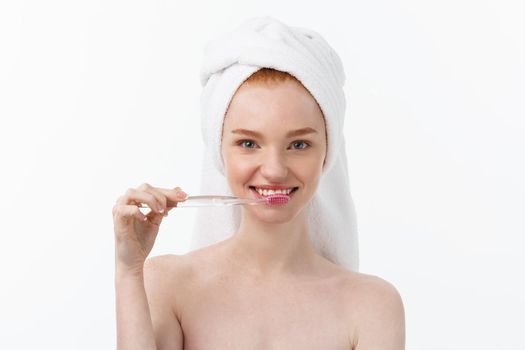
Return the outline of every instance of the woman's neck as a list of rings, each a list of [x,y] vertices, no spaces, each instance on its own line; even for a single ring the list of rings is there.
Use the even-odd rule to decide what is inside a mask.
[[[306,217],[299,215],[293,220],[283,223],[270,223],[252,219],[248,216],[243,216],[238,230],[227,242],[228,258],[258,278],[285,276],[290,275],[305,274],[312,270],[318,256],[311,245]]]

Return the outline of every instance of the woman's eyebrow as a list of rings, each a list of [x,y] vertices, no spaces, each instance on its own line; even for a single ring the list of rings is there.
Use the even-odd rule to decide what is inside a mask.
[[[300,129],[294,130],[287,133],[286,137],[293,137],[312,133],[316,133],[318,132],[314,129],[309,127],[305,127]],[[262,138],[261,134],[255,131],[244,129],[236,129],[231,131],[231,133],[248,135],[249,136]]]

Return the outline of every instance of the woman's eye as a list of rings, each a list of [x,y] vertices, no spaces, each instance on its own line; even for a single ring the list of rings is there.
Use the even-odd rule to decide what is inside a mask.
[[[255,148],[256,143],[251,140],[241,140],[237,142],[237,144],[244,148]],[[306,142],[304,141],[296,141],[292,143],[294,149],[304,149],[311,146]]]
[[[294,145],[300,145],[302,144],[306,146],[304,147],[299,147],[299,149],[304,149],[308,147],[305,147],[310,145],[304,141],[297,141],[292,144]]]
[[[254,142],[250,140],[242,140],[237,143],[241,145],[241,146],[249,144],[247,145],[254,145]],[[246,146],[248,147],[244,147],[247,148],[252,148],[254,147]]]

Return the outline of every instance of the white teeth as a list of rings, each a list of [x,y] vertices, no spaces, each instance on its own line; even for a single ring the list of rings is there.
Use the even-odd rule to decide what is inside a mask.
[[[266,196],[276,194],[290,194],[290,193],[293,189],[294,188],[279,190],[270,190],[255,188],[256,191],[261,195]]]

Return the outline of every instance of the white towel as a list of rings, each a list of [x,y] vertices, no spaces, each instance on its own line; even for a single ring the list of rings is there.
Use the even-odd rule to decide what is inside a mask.
[[[321,35],[310,29],[289,26],[269,16],[248,19],[234,30],[220,36],[206,45],[201,70],[201,83],[203,87],[201,98],[201,123],[205,149],[202,166],[201,194],[233,195],[225,177],[224,166],[221,154],[221,140],[223,119],[230,101],[238,88],[248,77],[263,67],[271,68],[292,74],[308,89],[318,103],[325,117],[327,133],[327,155],[317,190],[308,206],[309,234],[313,247],[317,252],[331,261],[350,270],[358,271],[359,260],[356,215],[350,191],[343,130],[346,102],[343,87],[346,78],[341,60]],[[241,208],[237,206],[225,207],[198,207],[190,248],[195,249],[227,239],[237,231],[241,217]]]

